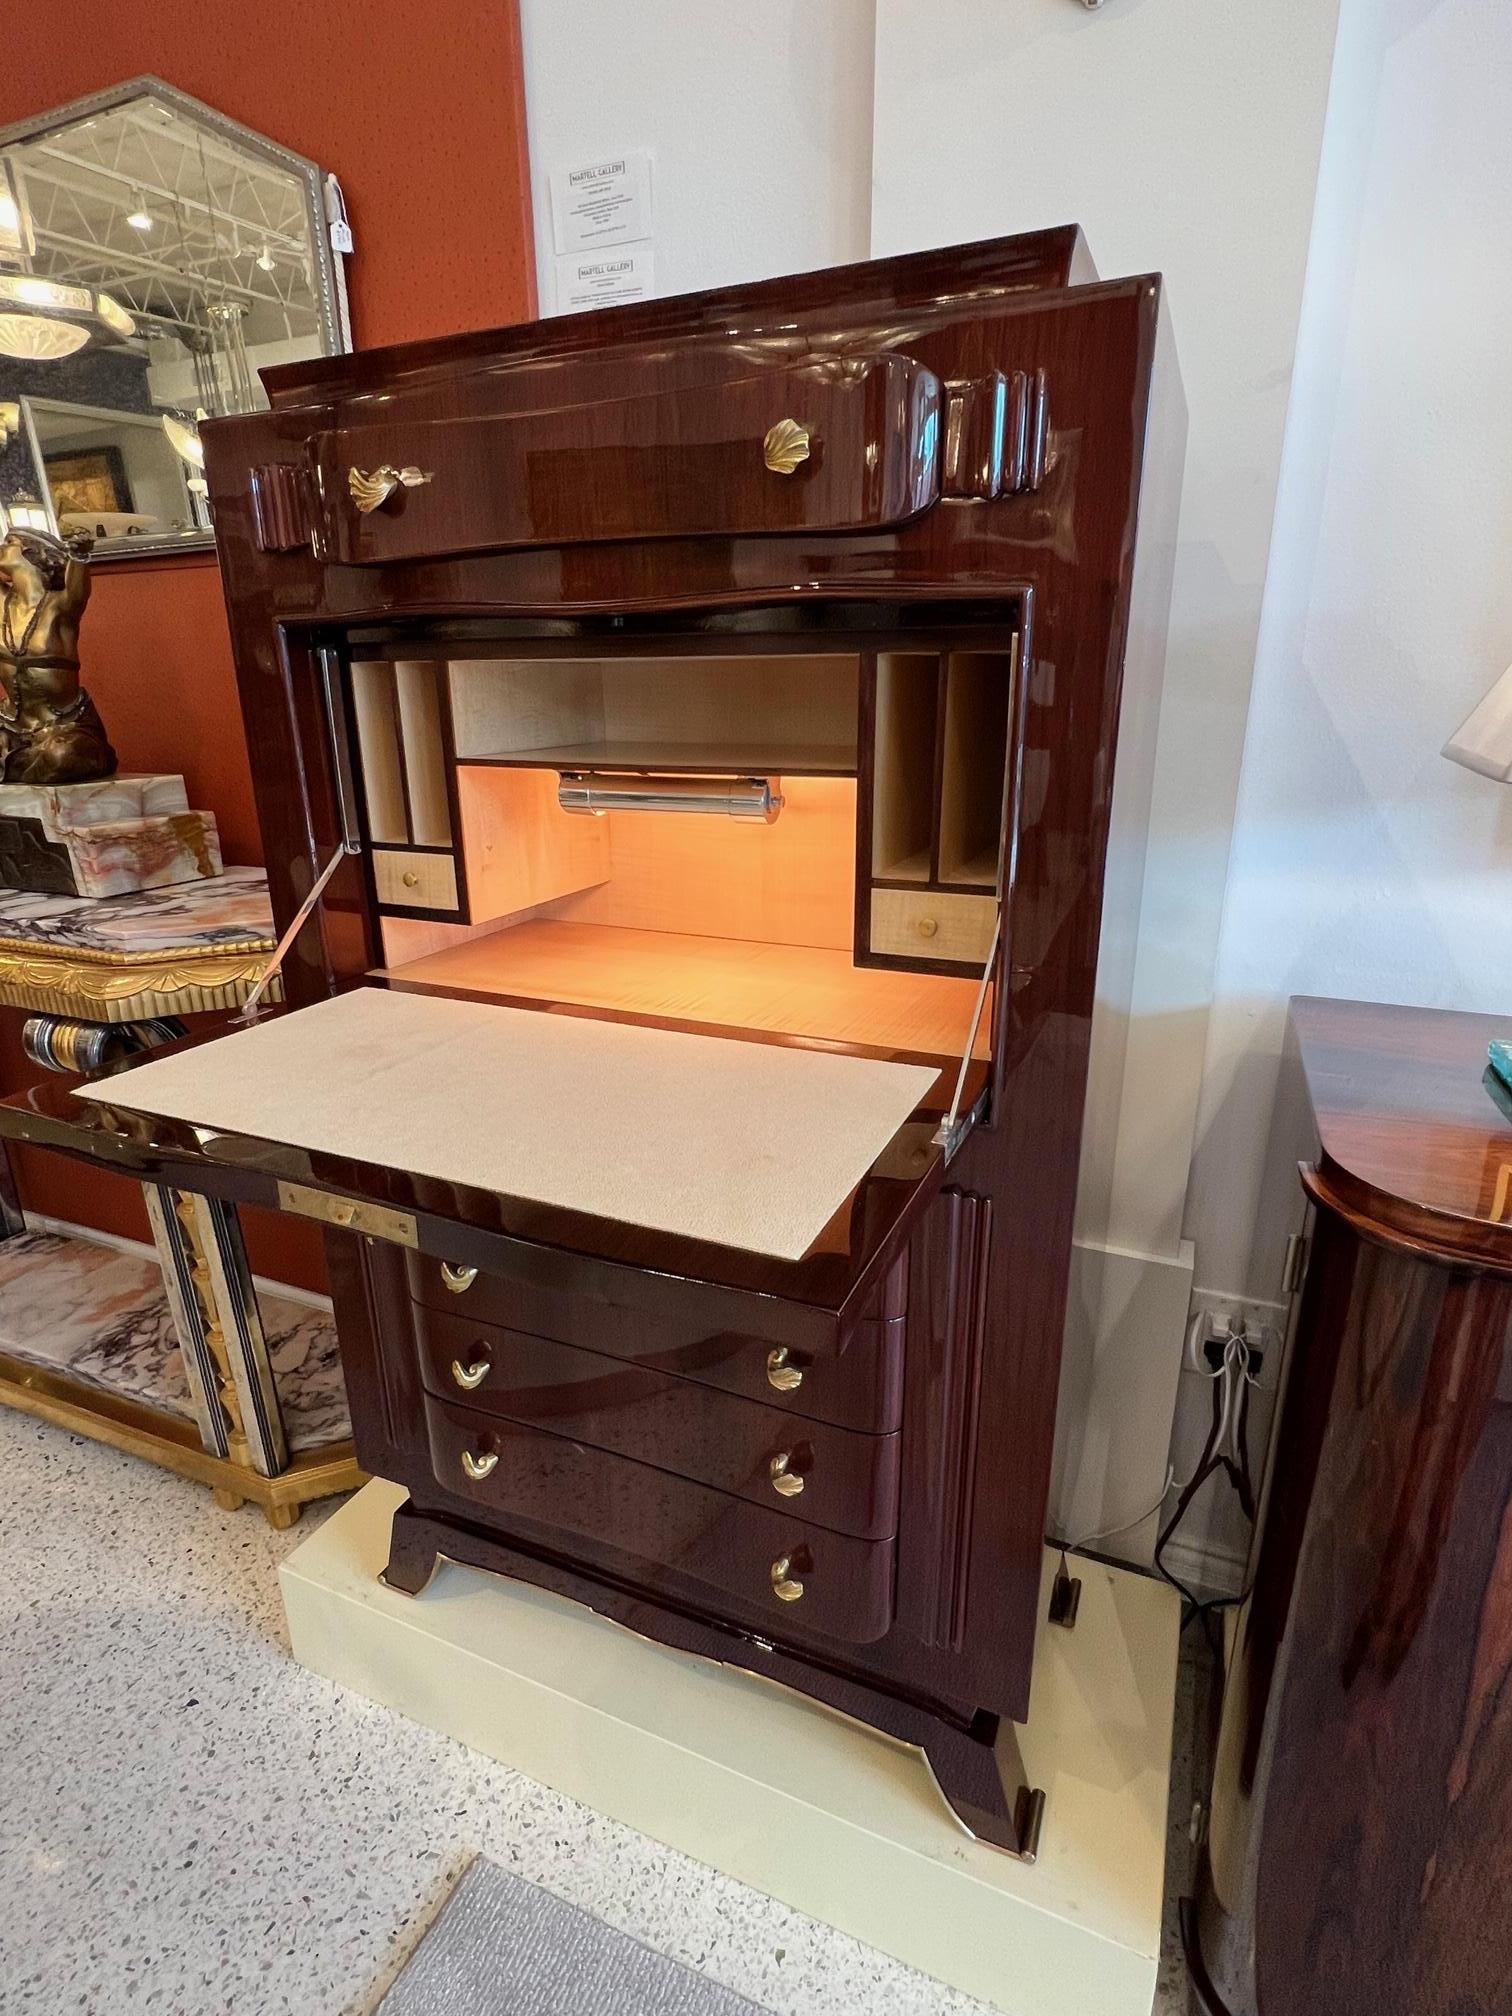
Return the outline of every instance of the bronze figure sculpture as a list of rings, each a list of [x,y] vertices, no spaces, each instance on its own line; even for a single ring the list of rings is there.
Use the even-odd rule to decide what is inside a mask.
[[[95,781],[113,775],[119,763],[98,712],[79,680],[78,630],[91,589],[87,541],[64,541],[40,530],[11,528],[0,543],[0,776],[5,783],[54,784]]]

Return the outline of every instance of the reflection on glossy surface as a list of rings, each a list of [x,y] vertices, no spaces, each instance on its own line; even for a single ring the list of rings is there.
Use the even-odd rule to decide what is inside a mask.
[[[683,1363],[694,1357],[691,1377],[667,1368],[668,1354],[636,1354],[634,1363],[519,1332],[427,1313],[420,1327],[425,1383],[435,1398],[456,1401],[458,1385],[472,1392],[466,1404],[488,1417],[502,1417],[629,1456],[764,1505],[801,1494],[803,1519],[863,1538],[890,1537],[896,1528],[899,1440],[791,1417],[782,1406],[760,1404],[707,1383],[711,1353],[683,1352]],[[730,1340],[724,1357],[759,1362],[764,1350],[759,1340]]]
[[[0,277],[0,305],[21,327],[0,350],[0,401],[19,409],[14,438],[0,441],[0,510],[25,490],[40,500],[48,530],[89,534],[109,556],[209,545],[210,516],[196,416],[249,410],[264,403],[257,369],[274,358],[322,355],[345,347],[319,172],[313,165],[164,84],[123,86],[33,117],[0,133],[0,266],[25,265],[25,273]],[[51,340],[26,343],[28,329]]]
[[[1445,1012],[1427,1018],[1415,1009],[1301,999],[1293,1006],[1293,1021],[1306,1052],[1324,1158],[1323,1172],[1403,1231],[1450,1241],[1481,1238],[1476,1227],[1508,1218],[1508,1167],[1512,1162],[1512,1123],[1485,1077],[1489,1042],[1512,1039],[1512,1020]]]
[[[808,1628],[864,1644],[884,1634],[891,1616],[893,1541],[865,1541],[797,1523],[780,1509],[761,1506],[637,1462],[453,1404],[427,1400],[426,1412],[437,1485],[448,1496],[469,1492],[461,1466],[467,1455],[478,1502],[530,1525],[570,1532],[632,1550],[652,1565],[650,1579],[674,1585],[699,1584],[740,1611],[789,1600],[776,1594],[772,1560],[802,1553],[806,1562],[803,1622]]]

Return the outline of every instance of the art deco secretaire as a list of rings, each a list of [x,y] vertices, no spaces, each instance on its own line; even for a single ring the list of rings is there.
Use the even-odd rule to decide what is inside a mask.
[[[1155,278],[1098,284],[1078,232],[1063,230],[272,372],[272,411],[207,426],[207,463],[275,905],[285,925],[328,876],[283,969],[290,1007],[254,1028],[83,1087],[39,1086],[5,1116],[12,1133],[326,1221],[359,1460],[407,1486],[387,1576],[418,1592],[441,1554],[565,1593],[661,1642],[770,1676],[922,1748],[953,1807],[979,1835],[1022,1853],[1038,1820],[1011,1734],[1026,1712],[1094,999],[1126,984],[1183,425]]]

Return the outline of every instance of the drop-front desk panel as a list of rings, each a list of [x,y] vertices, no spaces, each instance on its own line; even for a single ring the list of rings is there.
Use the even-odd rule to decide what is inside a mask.
[[[1042,1802],[1023,1778],[1011,1724],[1026,1711],[1098,960],[1115,1043],[1129,976],[1183,426],[1155,278],[1100,284],[1071,229],[270,372],[271,411],[206,425],[207,464],[275,906],[282,927],[331,872],[283,967],[289,1009],[209,1053],[160,1054],[157,1072],[38,1087],[4,1113],[11,1134],[324,1222],[360,1461],[405,1486],[387,1579],[419,1593],[441,1555],[559,1590],[668,1645],[761,1672],[921,1748],[963,1822],[1013,1853],[1034,1853]]]

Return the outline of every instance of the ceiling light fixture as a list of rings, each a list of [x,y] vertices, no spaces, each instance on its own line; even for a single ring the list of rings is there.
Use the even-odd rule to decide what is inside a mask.
[[[72,309],[87,308],[90,302],[86,290],[70,288],[31,276],[18,276],[8,280],[2,291],[12,300],[41,308]]]
[[[89,342],[89,329],[72,322],[35,314],[0,313],[0,355],[23,361],[55,361],[72,355]]]
[[[153,218],[147,209],[145,199],[139,189],[134,195],[134,209],[127,214],[125,221],[130,228],[143,233],[150,231],[153,227]]]
[[[110,295],[27,275],[0,275],[0,309],[10,302],[21,308],[43,311],[36,314],[0,313],[5,333],[0,345],[2,354],[31,361],[50,361],[73,354],[103,330],[123,342],[137,335],[137,323],[123,306]]]
[[[176,454],[188,465],[199,472],[204,469],[204,452],[202,442],[196,426],[172,413],[165,413],[162,419],[163,429]]]
[[[100,291],[95,298],[95,311],[102,323],[115,335],[124,341],[136,335],[137,326],[130,314],[109,294]]]
[[[13,498],[0,507],[0,523],[9,528],[49,531],[52,526],[46,508],[33,492],[23,489],[16,492]]]
[[[10,257],[30,258],[35,253],[35,239],[21,185],[11,159],[0,157],[0,252]]]
[[[266,273],[272,273],[275,268],[275,260],[266,242],[265,241],[256,262],[257,267]]]

